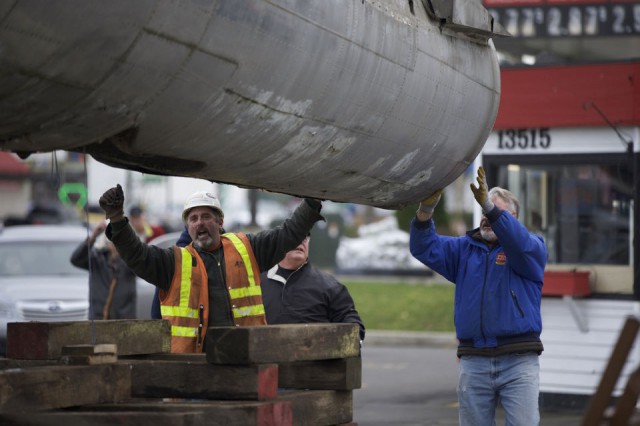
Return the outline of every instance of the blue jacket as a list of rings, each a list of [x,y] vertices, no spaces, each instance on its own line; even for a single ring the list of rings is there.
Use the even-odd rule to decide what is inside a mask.
[[[482,348],[498,347],[506,344],[539,340],[542,327],[540,310],[543,275],[547,258],[547,250],[541,237],[530,233],[520,222],[507,211],[502,211],[496,207],[486,215],[499,242],[491,248],[475,235],[479,233],[479,227],[460,237],[438,236],[432,220],[422,222],[412,219],[410,230],[410,251],[414,257],[456,285],[454,308],[454,321],[457,335],[461,345]]]

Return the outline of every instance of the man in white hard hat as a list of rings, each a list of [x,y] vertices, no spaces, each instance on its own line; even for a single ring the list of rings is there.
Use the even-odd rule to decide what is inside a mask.
[[[223,233],[224,213],[217,198],[206,192],[196,192],[185,201],[182,217],[192,242],[184,248],[176,246],[164,249],[142,243],[128,223],[123,211],[124,195],[121,186],[117,185],[104,193],[100,199],[100,204],[110,222],[106,234],[113,242],[124,260],[137,275],[159,288],[162,317],[172,323],[172,352],[205,352],[205,337],[207,328],[213,326],[252,325],[267,325],[259,280],[260,272],[267,270],[280,261],[288,251],[296,247],[304,240],[316,221],[325,219],[320,215],[321,205],[319,200],[305,199],[288,219],[274,229],[262,231],[256,234]]]

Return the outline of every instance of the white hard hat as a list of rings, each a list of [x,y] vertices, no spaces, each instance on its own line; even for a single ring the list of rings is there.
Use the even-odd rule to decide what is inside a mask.
[[[209,192],[205,191],[198,191],[189,196],[185,202],[183,207],[182,218],[183,222],[186,222],[186,218],[188,213],[192,208],[197,207],[209,207],[219,212],[222,218],[224,218],[224,213],[222,209],[219,201],[214,195]]]

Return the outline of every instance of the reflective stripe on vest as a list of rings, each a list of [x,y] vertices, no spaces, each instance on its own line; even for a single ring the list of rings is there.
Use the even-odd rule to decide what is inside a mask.
[[[240,238],[233,233],[223,234],[231,241],[243,260],[248,279],[249,287],[237,288],[228,288],[232,304],[234,305],[233,300],[253,296],[260,296],[262,295],[260,286],[256,284],[255,278],[249,254],[246,247]],[[240,307],[233,307],[232,309],[234,318],[240,318],[250,316],[257,316],[265,314],[264,305],[260,303],[259,305],[255,305]]]
[[[265,314],[264,305],[255,305],[243,307],[236,307],[232,309],[233,311],[234,318],[240,318],[250,316],[256,316]]]
[[[186,248],[180,248],[182,261],[181,264],[181,274],[180,297],[179,306],[173,306],[161,305],[161,316],[192,318],[198,318],[198,310],[189,307],[189,302],[191,290],[192,260],[192,256]],[[188,327],[172,325],[171,330],[172,336],[183,337],[188,337],[197,338],[198,327]]]
[[[196,338],[197,336],[198,329],[196,328],[190,327],[176,326],[172,326],[171,328],[171,332],[172,336],[181,337],[185,337]]]

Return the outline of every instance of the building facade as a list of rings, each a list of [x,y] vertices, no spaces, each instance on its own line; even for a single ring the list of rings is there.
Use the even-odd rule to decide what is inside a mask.
[[[541,357],[541,392],[543,405],[584,407],[596,390],[627,315],[640,315],[640,253],[638,233],[640,228],[638,172],[640,168],[640,63],[637,49],[635,58],[625,58],[629,44],[636,45],[640,39],[640,3],[628,1],[547,1],[511,2],[494,0],[484,2],[502,6],[497,11],[503,19],[510,16],[510,25],[518,34],[504,44],[510,54],[532,51],[543,52],[547,58],[557,55],[555,61],[528,66],[521,64],[502,67],[501,103],[494,128],[478,160],[486,169],[490,186],[502,186],[517,194],[522,203],[520,219],[529,229],[543,236],[550,252],[543,290],[542,310],[544,351]],[[579,23],[583,26],[593,10],[604,15],[598,35],[569,29],[570,17],[580,15]],[[566,56],[561,61],[563,45],[581,45],[589,40],[603,51],[600,58],[593,52],[585,52],[581,61]],[[640,364],[640,354],[636,344],[630,353],[613,395],[621,394],[629,375]],[[557,17],[565,30],[551,33],[541,24],[528,31],[523,19],[531,14],[549,25]],[[613,34],[615,16],[631,32]],[[555,37],[558,43],[555,53],[546,51]]]

